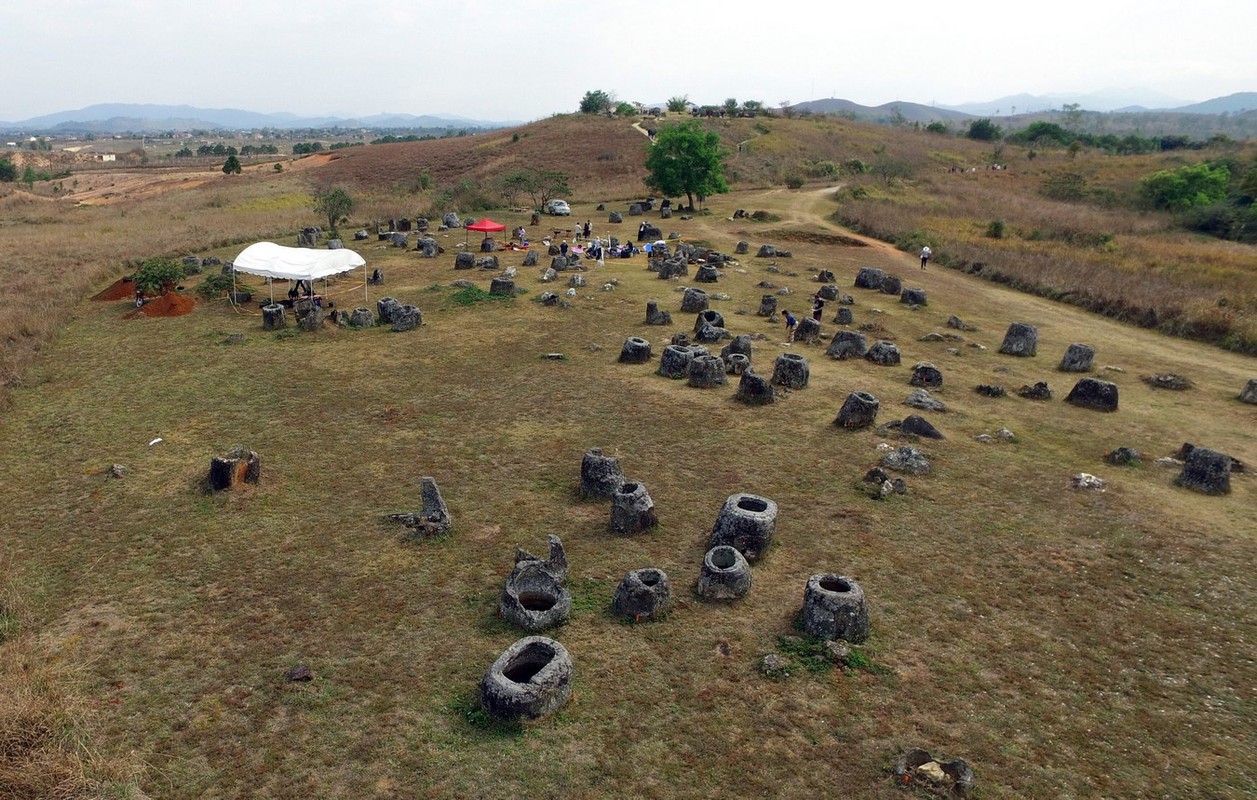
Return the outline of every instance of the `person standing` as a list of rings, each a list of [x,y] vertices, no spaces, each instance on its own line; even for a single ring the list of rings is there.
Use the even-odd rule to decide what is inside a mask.
[[[787,310],[783,312],[787,334],[787,342],[793,342],[797,324],[796,318]]]
[[[561,256],[566,257],[569,249],[569,246],[566,240],[563,240],[560,245]]]
[[[588,240],[591,234],[592,229],[590,221],[587,220],[584,224],[583,229],[583,233],[586,240]]]
[[[932,254],[931,248],[927,245],[922,248],[920,252],[921,265],[921,269],[925,270],[928,262]]]
[[[813,297],[814,303],[812,310],[812,318],[818,322],[822,322],[823,311],[825,303],[824,299],[818,294]]]

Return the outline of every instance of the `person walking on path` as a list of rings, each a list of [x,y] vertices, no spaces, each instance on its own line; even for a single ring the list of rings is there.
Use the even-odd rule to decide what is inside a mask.
[[[928,262],[932,254],[932,252],[929,246],[925,246],[920,250],[921,269],[925,270]]]

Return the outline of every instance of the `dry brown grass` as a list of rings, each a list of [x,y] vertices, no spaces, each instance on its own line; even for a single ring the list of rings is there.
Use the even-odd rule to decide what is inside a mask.
[[[938,262],[1142,326],[1203,340],[1242,352],[1257,353],[1257,270],[1253,270],[1254,248],[1191,234],[1178,228],[1168,215],[1053,201],[1039,195],[1039,187],[1047,176],[1066,171],[1087,174],[1090,185],[1130,199],[1139,177],[1179,161],[1173,157],[1107,157],[1096,154],[1073,161],[1049,156],[1025,162],[1024,152],[1010,146],[1004,159],[1013,162],[1012,170],[921,174],[915,180],[889,188],[867,178],[862,199],[843,192],[836,218],[865,233],[912,250],[929,241]],[[996,219],[1006,227],[1003,239],[989,238],[987,228]]]
[[[639,259],[607,263],[590,282],[619,278],[616,291],[580,290],[570,310],[534,304],[539,270],[519,271],[528,297],[462,307],[442,283],[487,275],[452,271],[452,251],[431,261],[372,241],[359,248],[387,277],[382,291],[423,309],[426,326],[412,334],[328,329],[317,335],[263,334],[256,311],[213,302],[174,319],[124,320],[125,303],[65,303],[66,320],[26,372],[0,422],[0,548],[12,590],[21,597],[67,702],[91,710],[79,740],[149,765],[138,784],[151,797],[618,797],[630,786],[641,797],[809,796],[902,797],[882,773],[901,747],[917,745],[972,761],[984,798],[1134,796],[1241,798],[1250,794],[1257,698],[1253,512],[1257,495],[1251,476],[1236,476],[1232,496],[1212,499],[1172,487],[1169,468],[1109,468],[1099,457],[1117,444],[1138,447],[1149,461],[1190,440],[1257,464],[1257,428],[1234,396],[1253,373],[1253,359],[1140,330],[949,270],[924,271],[886,245],[844,246],[824,192],[769,190],[714,198],[712,215],[670,222],[684,237],[731,251],[734,241],[787,243],[796,257],[770,266],[750,257],[715,288],[732,296],[716,304],[735,333],[762,333],[753,361],[763,371],[787,348],[809,356],[813,383],[764,409],[735,404],[731,387],[703,392],[614,360],[626,335],[644,335],[660,347],[671,331],[690,328],[673,284],[658,281]],[[495,618],[496,600],[516,545],[539,550],[548,532],[562,536],[573,567],[574,618],[555,634],[576,659],[576,695],[558,715],[515,732],[475,725],[474,686],[485,668],[518,634]],[[904,351],[903,368],[827,360],[821,348],[783,344],[780,329],[753,315],[766,279],[793,290],[782,305],[803,308],[817,268],[833,269],[846,286],[860,265],[881,266],[928,290],[931,305],[913,312],[886,296],[857,291],[856,322],[876,320]],[[306,176],[228,183],[127,207],[127,217],[80,209],[90,226],[133,224],[142,241],[161,242],[157,223],[182,215],[196,254],[235,255],[230,235],[311,222]],[[889,672],[832,672],[765,681],[755,665],[790,628],[808,574],[835,569],[859,579],[872,599],[872,659]],[[949,438],[925,447],[937,472],[909,480],[910,494],[881,504],[865,497],[858,479],[878,458],[875,433],[838,431],[830,423],[847,392],[860,388],[881,397],[883,420],[906,416],[907,371],[918,358],[942,367],[949,413],[929,416]],[[731,607],[704,605],[690,594],[711,524],[724,498],[737,490],[764,494],[781,505],[777,544],[757,567],[751,595]],[[572,492],[584,449],[601,445],[652,492],[663,526],[627,541],[609,536],[604,505],[577,503]],[[1123,394],[1120,412],[1104,416],[1059,402],[1073,381],[1052,368],[1072,341],[1092,343]],[[650,563],[671,575],[677,607],[665,622],[625,626],[605,612],[622,573]],[[403,545],[381,515],[415,508],[419,475],[436,475],[456,520],[448,539]],[[242,442],[263,454],[262,485],[209,497],[198,488],[209,458]],[[1039,325],[1040,357],[1014,360],[994,353],[1012,320]],[[1045,404],[973,395],[977,382],[1015,386],[1048,379],[1059,398]],[[956,346],[917,341],[955,313],[978,328]],[[359,189],[371,214],[403,214],[408,195]],[[1137,376],[1170,371],[1188,376],[1197,388],[1176,394],[1148,388]],[[1080,470],[1111,481],[1105,494],[1074,494],[1063,487]],[[658,299],[677,319],[669,330],[641,325],[646,299]],[[283,671],[302,659],[316,672],[311,685],[284,685]],[[1006,425],[1019,436],[1011,445],[983,445],[971,437]],[[338,307],[360,305],[361,284],[332,284]],[[727,219],[736,207],[771,211],[772,224]],[[591,211],[596,194],[573,210],[611,232]],[[38,227],[53,239],[68,228],[53,220]],[[115,461],[130,469],[120,481],[104,472]],[[494,212],[509,228],[527,219]]]
[[[946,370],[949,413],[933,417],[949,438],[926,448],[938,469],[898,501],[874,503],[857,486],[880,437],[836,430],[830,423],[846,392],[860,388],[882,397],[885,419],[905,415],[906,370],[830,361],[811,347],[812,385],[763,410],[737,406],[730,387],[706,393],[614,361],[625,335],[644,335],[659,344],[671,331],[641,326],[645,299],[659,298],[687,329],[673,284],[658,281],[639,259],[608,263],[593,279],[620,278],[615,292],[580,291],[572,309],[546,308],[528,299],[463,307],[451,302],[452,255],[431,262],[370,241],[363,251],[386,275],[388,294],[423,308],[427,325],[412,335],[331,330],[315,336],[263,335],[258,318],[214,303],[178,319],[123,321],[121,304],[84,304],[28,376],[0,427],[5,552],[13,553],[12,580],[51,637],[74,645],[85,697],[119,699],[101,711],[101,743],[151,763],[141,787],[152,796],[621,796],[627,784],[643,797],[814,796],[900,797],[881,773],[901,746],[919,744],[973,761],[985,797],[1162,795],[1240,797],[1253,786],[1233,765],[1252,761],[1253,666],[1251,480],[1238,478],[1231,498],[1204,498],[1170,487],[1171,471],[1105,468],[1098,456],[1120,443],[1160,456],[1187,438],[1257,462],[1251,412],[1233,401],[1253,362],[1192,344],[1153,335],[949,271],[913,272],[912,260],[890,250],[788,236],[795,256],[772,273],[752,258],[716,287],[733,297],[719,305],[733,331],[766,334],[753,359],[765,371],[781,350],[780,328],[752,315],[766,279],[808,296],[812,269],[833,268],[847,284],[860,264],[882,265],[929,289],[931,306],[915,313],[883,296],[858,293],[857,320],[878,319],[911,361],[926,357]],[[576,697],[558,716],[516,732],[481,729],[467,720],[478,676],[516,635],[493,615],[514,546],[539,548],[550,531],[563,536],[573,567],[574,619],[555,634],[577,659]],[[799,673],[778,683],[758,677],[756,663],[790,628],[808,574],[832,568],[860,579],[873,600],[873,659],[890,673]],[[778,544],[756,568],[752,594],[734,607],[706,606],[689,594],[715,512],[730,492],[758,491],[781,504]],[[674,224],[684,235],[723,247],[778,231],[830,231],[821,194],[781,191],[718,198],[714,215]],[[1074,339],[1093,342],[1124,394],[1118,415],[971,394],[976,382],[1068,384],[1052,371],[1055,355]],[[655,533],[624,541],[606,533],[606,507],[572,497],[582,451],[602,445],[652,491],[664,525]],[[619,576],[648,563],[671,575],[678,608],[661,624],[625,626],[604,613]],[[380,515],[413,507],[421,474],[436,475],[456,518],[452,537],[404,546]],[[209,457],[241,441],[263,453],[262,485],[210,498],[196,488]],[[1025,362],[993,355],[1011,319],[1038,323],[1042,356]],[[979,327],[958,356],[917,340],[953,312]],[[1191,376],[1198,388],[1187,394],[1149,390],[1136,376],[1167,369]],[[1081,469],[1111,480],[1109,493],[1079,496],[1062,488]],[[768,226],[724,219],[736,207],[767,208],[782,219]],[[282,673],[299,659],[315,669],[313,684],[284,686]],[[983,446],[971,436],[1007,424],[1020,442]],[[332,286],[339,306],[357,305],[361,286]],[[115,461],[131,468],[122,481],[102,474]],[[537,293],[536,271],[522,270],[519,283]],[[233,331],[246,334],[243,346],[220,344]]]
[[[143,768],[133,757],[108,755],[98,750],[94,715],[85,706],[80,680],[84,665],[66,657],[58,647],[26,628],[30,618],[23,620],[18,602],[7,596],[0,600],[0,682],[5,690],[0,695],[0,797],[9,800],[116,798],[141,797],[136,790],[136,781]]]

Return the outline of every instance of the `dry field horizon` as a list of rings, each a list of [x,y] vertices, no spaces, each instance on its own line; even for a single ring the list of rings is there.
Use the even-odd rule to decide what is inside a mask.
[[[5,280],[23,304],[25,354],[7,356],[8,406],[0,412],[0,576],[0,675],[17,690],[0,697],[0,796],[133,797],[724,797],[904,797],[886,770],[910,746],[973,765],[977,798],[1251,797],[1257,677],[1254,558],[1257,554],[1257,408],[1235,398],[1257,371],[1255,358],[1130,325],[916,259],[834,222],[836,182],[782,190],[765,173],[688,220],[646,217],[683,240],[730,253],[741,240],[752,246],[709,290],[732,333],[756,335],[752,365],[766,375],[780,352],[806,356],[811,383],[762,408],[736,403],[733,384],[704,391],[653,373],[669,336],[693,328],[676,281],[660,281],[640,256],[592,268],[567,309],[535,302],[546,285],[517,251],[498,254],[527,293],[511,300],[469,302],[449,284],[463,277],[486,289],[492,273],[452,269],[462,230],[444,233],[439,259],[350,236],[363,223],[414,213],[428,198],[397,188],[423,166],[424,147],[396,147],[395,181],[381,152],[311,161],[301,172],[253,173],[88,208],[0,197],[0,233],[25,260]],[[258,308],[207,301],[180,318],[124,319],[128,304],[86,299],[121,275],[128,259],[187,253],[228,259],[261,237],[287,243],[317,218],[309,208],[312,185],[347,184],[359,202],[342,234],[386,280],[368,291],[370,305],[386,294],[423,310],[421,329],[263,333]],[[572,621],[550,633],[575,659],[574,698],[553,716],[518,727],[483,724],[475,688],[488,664],[521,635],[494,613],[516,546],[538,553],[551,532],[563,538],[571,565]],[[918,412],[902,403],[916,361],[940,367],[946,413],[922,412],[947,438],[916,443],[935,468],[886,501],[870,500],[860,479],[895,438],[831,424],[849,391],[869,391],[881,400],[879,424]],[[761,676],[760,658],[788,650],[807,577],[825,571],[854,577],[870,599],[869,669],[830,668],[796,656],[788,678]],[[736,604],[703,603],[692,593],[710,530],[724,498],[744,490],[778,502],[777,541],[755,568],[752,591]],[[802,317],[822,268],[833,271],[859,325],[903,350],[899,367],[826,358],[837,304],[827,303],[820,344],[786,343],[782,326],[755,315],[764,293]],[[593,446],[612,454],[654,497],[661,526],[637,537],[611,536],[606,505],[576,499],[581,455]],[[640,164],[622,153],[644,139],[633,131],[589,152],[593,170],[574,184],[572,221],[591,219],[595,235],[631,236],[639,217],[613,227],[595,204],[621,211],[640,192]],[[1245,463],[1228,496],[1208,497],[1172,485],[1178,469],[1153,463],[1187,442],[1223,451]],[[675,607],[665,620],[630,625],[609,614],[610,596],[626,570],[655,565],[670,576]],[[1077,377],[1055,369],[1070,342],[1096,347],[1096,376],[1119,385],[1120,409],[1108,415],[1062,402]],[[407,543],[384,515],[417,509],[420,476],[435,475],[455,521],[448,537]],[[210,459],[241,443],[262,455],[261,484],[208,495],[199,486]],[[878,266],[929,292],[922,309],[851,285],[859,267]],[[1010,322],[1038,326],[1038,356],[1018,359],[996,353]],[[360,273],[328,287],[340,309],[364,304]],[[651,364],[616,363],[626,336],[652,341]],[[1186,392],[1152,389],[1141,378],[1169,372],[1192,380]],[[1140,450],[1141,466],[1110,467],[1102,455],[1120,445]],[[444,186],[469,156],[452,153],[428,167]],[[673,314],[673,326],[643,324],[648,299]],[[300,660],[312,667],[313,682],[286,685],[283,673]],[[1109,482],[1103,493],[1068,488],[1079,471]],[[1012,391],[1043,379],[1053,399],[1026,401]],[[50,291],[44,269],[63,261],[67,281]],[[352,184],[354,160],[371,156],[371,179]],[[755,258],[763,243],[790,249],[792,258]],[[508,227],[528,223],[527,214],[490,209]],[[768,211],[770,222],[731,218],[737,208]],[[514,145],[509,134],[475,143],[490,152]],[[853,125],[859,147],[876,147],[873,129]],[[978,396],[976,384],[1003,384],[1009,397]],[[1003,427],[1016,434],[1011,443],[976,440]],[[954,313],[974,330],[947,328]]]

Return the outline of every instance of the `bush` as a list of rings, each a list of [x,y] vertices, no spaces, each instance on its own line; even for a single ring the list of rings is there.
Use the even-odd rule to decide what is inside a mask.
[[[148,295],[156,295],[174,286],[185,277],[185,272],[181,264],[171,258],[151,258],[144,261],[134,276],[135,287]]]
[[[986,237],[994,239],[1003,239],[1005,234],[1005,222],[1000,219],[995,219],[990,222],[986,230]]]
[[[968,138],[979,141],[994,141],[1002,138],[1002,130],[989,119],[985,118],[971,121],[967,134]]]
[[[799,189],[806,183],[803,177],[797,174],[790,174],[785,177],[784,182],[788,189]]]
[[[1184,211],[1192,208],[1208,206],[1220,201],[1225,197],[1230,179],[1230,172],[1225,166],[1202,163],[1171,170],[1158,171],[1144,178],[1140,187],[1141,194],[1153,207],[1175,211]]]
[[[1040,193],[1051,199],[1070,202],[1077,202],[1085,199],[1087,192],[1087,180],[1082,174],[1071,172],[1050,176],[1043,181],[1040,186]]]
[[[842,167],[848,172],[855,175],[864,174],[869,170],[867,166],[861,159],[850,159],[843,162]]]

